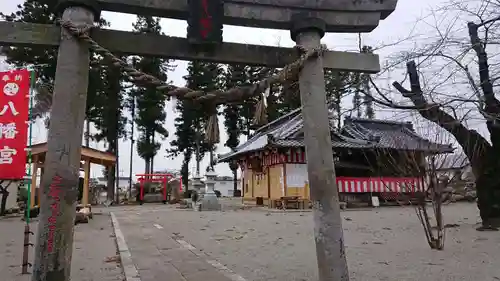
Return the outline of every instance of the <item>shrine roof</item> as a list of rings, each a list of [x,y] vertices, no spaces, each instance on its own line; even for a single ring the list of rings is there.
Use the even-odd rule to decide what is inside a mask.
[[[81,156],[82,160],[88,159],[91,163],[98,164],[106,166],[114,165],[116,162],[116,156],[111,153],[102,151],[88,147],[82,146],[81,151]],[[45,160],[45,156],[48,150],[46,142],[42,143],[35,144],[31,146],[31,153],[33,158],[37,157],[39,161],[44,162]]]
[[[439,144],[431,142],[416,134],[413,129],[411,123],[357,118],[346,118],[343,126],[340,131],[335,128],[335,120],[331,114],[330,119],[330,127],[332,143],[333,148],[362,149],[395,149],[400,150],[423,151],[434,153],[450,152],[454,150],[450,145]],[[234,151],[219,156],[219,162],[227,161],[238,155],[259,151],[268,147],[304,147],[303,120],[300,108],[293,111],[256,130],[254,135],[246,142],[237,147]]]
[[[343,136],[354,138],[360,140],[365,140],[374,143],[376,148],[415,151],[426,151],[436,153],[448,153],[453,151],[453,147],[448,144],[441,144],[430,141],[424,138],[416,133],[411,122],[401,122],[389,120],[384,120],[357,118],[345,118],[344,125],[340,131]]]

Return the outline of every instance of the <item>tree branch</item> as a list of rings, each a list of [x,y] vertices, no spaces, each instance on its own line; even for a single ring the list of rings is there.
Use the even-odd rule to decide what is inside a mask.
[[[500,143],[500,101],[495,96],[493,85],[490,76],[488,61],[488,57],[485,49],[479,38],[478,31],[479,25],[472,22],[469,22],[467,26],[472,47],[478,58],[478,62],[480,82],[480,86],[483,92],[485,105],[484,110],[484,115],[487,121],[487,127],[490,133],[490,138],[493,143]]]
[[[480,157],[476,149],[488,149],[492,146],[477,131],[468,129],[459,121],[446,112],[438,106],[429,105],[426,100],[421,89],[420,82],[415,61],[411,61],[407,63],[407,71],[409,76],[411,88],[410,90],[406,89],[398,82],[394,82],[393,85],[403,96],[409,98],[415,106],[422,117],[440,126],[454,136],[470,160],[472,165],[478,167],[480,166]]]
[[[480,79],[480,86],[483,92],[485,104],[485,109],[486,113],[491,115],[496,116],[500,115],[500,101],[497,100],[494,94],[493,85],[490,78],[488,61],[488,57],[486,51],[481,43],[478,34],[478,27],[480,26],[472,22],[468,22],[468,30],[472,48],[475,52],[478,58],[479,73]]]

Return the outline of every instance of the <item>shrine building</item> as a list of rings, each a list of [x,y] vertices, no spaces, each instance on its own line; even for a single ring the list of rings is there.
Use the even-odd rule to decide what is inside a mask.
[[[408,122],[385,121],[376,119],[346,118],[343,127],[336,131],[332,117],[330,124],[336,177],[340,200],[344,202],[359,201],[368,201],[373,196],[377,196],[382,200],[396,200],[399,195],[422,192],[425,190],[425,157],[432,155],[453,152],[452,146],[432,142],[416,134],[412,124]],[[272,202],[284,197],[293,196],[306,200],[310,198],[309,191],[304,139],[302,113],[298,109],[258,129],[250,139],[230,153],[219,156],[219,162],[237,162],[241,170],[242,195],[245,201],[250,201],[271,206]]]

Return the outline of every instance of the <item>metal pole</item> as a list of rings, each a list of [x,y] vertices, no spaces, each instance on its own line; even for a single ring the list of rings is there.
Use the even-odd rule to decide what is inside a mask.
[[[155,155],[153,155],[150,160],[150,172],[148,173],[153,174],[154,174],[154,159]],[[151,143],[154,147],[155,141],[155,130],[153,130],[151,139]]]
[[[55,85],[53,102],[47,142],[48,149],[45,163],[46,167],[42,180],[41,204],[32,281],[70,281],[73,244],[74,223],[76,214],[76,203],[78,192],[82,137],[84,124],[88,82],[89,56],[89,50],[87,45],[80,42],[62,27],[60,45],[58,51]],[[61,18],[70,21],[79,26],[93,25],[94,17],[98,18],[98,11],[94,9],[83,0],[69,2]],[[81,2],[76,6],[68,6],[77,4],[74,2]]]
[[[133,166],[133,159],[134,139],[135,119],[135,97],[133,97],[132,100],[132,109],[131,116],[132,114],[131,127],[131,135],[130,139],[131,143],[130,149],[130,153],[129,174],[129,187],[128,194],[129,200],[131,200],[132,194],[132,186],[133,180],[132,182]]]
[[[29,247],[34,245],[30,241],[30,235],[34,235],[30,228],[31,204],[31,196],[32,188],[31,184],[32,172],[37,173],[36,169],[32,169],[33,160],[31,146],[32,148],[33,128],[33,121],[31,120],[29,121],[28,142],[28,172],[25,180],[27,180],[28,198],[26,207],[26,217],[25,219],[26,223],[24,231],[24,243],[23,247],[22,268],[22,274],[28,274],[28,266],[33,265],[29,261]],[[30,74],[30,80],[29,103],[29,116],[32,116],[34,93],[36,78],[36,74],[33,68]]]
[[[196,154],[195,158],[196,162],[196,176],[199,176],[200,174],[200,137],[201,137],[199,132],[199,128],[197,128],[196,131],[195,135],[196,139]]]
[[[115,180],[115,184],[116,188],[115,195],[115,199],[116,204],[120,204],[120,197],[119,182],[120,178],[119,165],[119,138],[117,135],[116,142],[116,149],[115,154],[116,152],[116,156],[115,175],[116,173]]]
[[[319,281],[348,281],[349,277],[344,247],[344,242],[335,174],[328,112],[327,108],[324,75],[322,57],[317,57],[306,62],[299,76],[300,91],[304,129],[308,174],[311,197],[313,204],[314,231],[319,277]],[[293,20],[291,32],[292,38],[297,44],[309,50],[320,46],[320,40],[324,34],[325,26],[324,22],[318,18],[300,17]]]

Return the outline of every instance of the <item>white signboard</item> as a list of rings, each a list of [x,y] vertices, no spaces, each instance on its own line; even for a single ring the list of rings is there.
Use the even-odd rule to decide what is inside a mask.
[[[305,185],[308,181],[307,166],[306,164],[286,164],[286,179],[287,187],[304,187]]]

